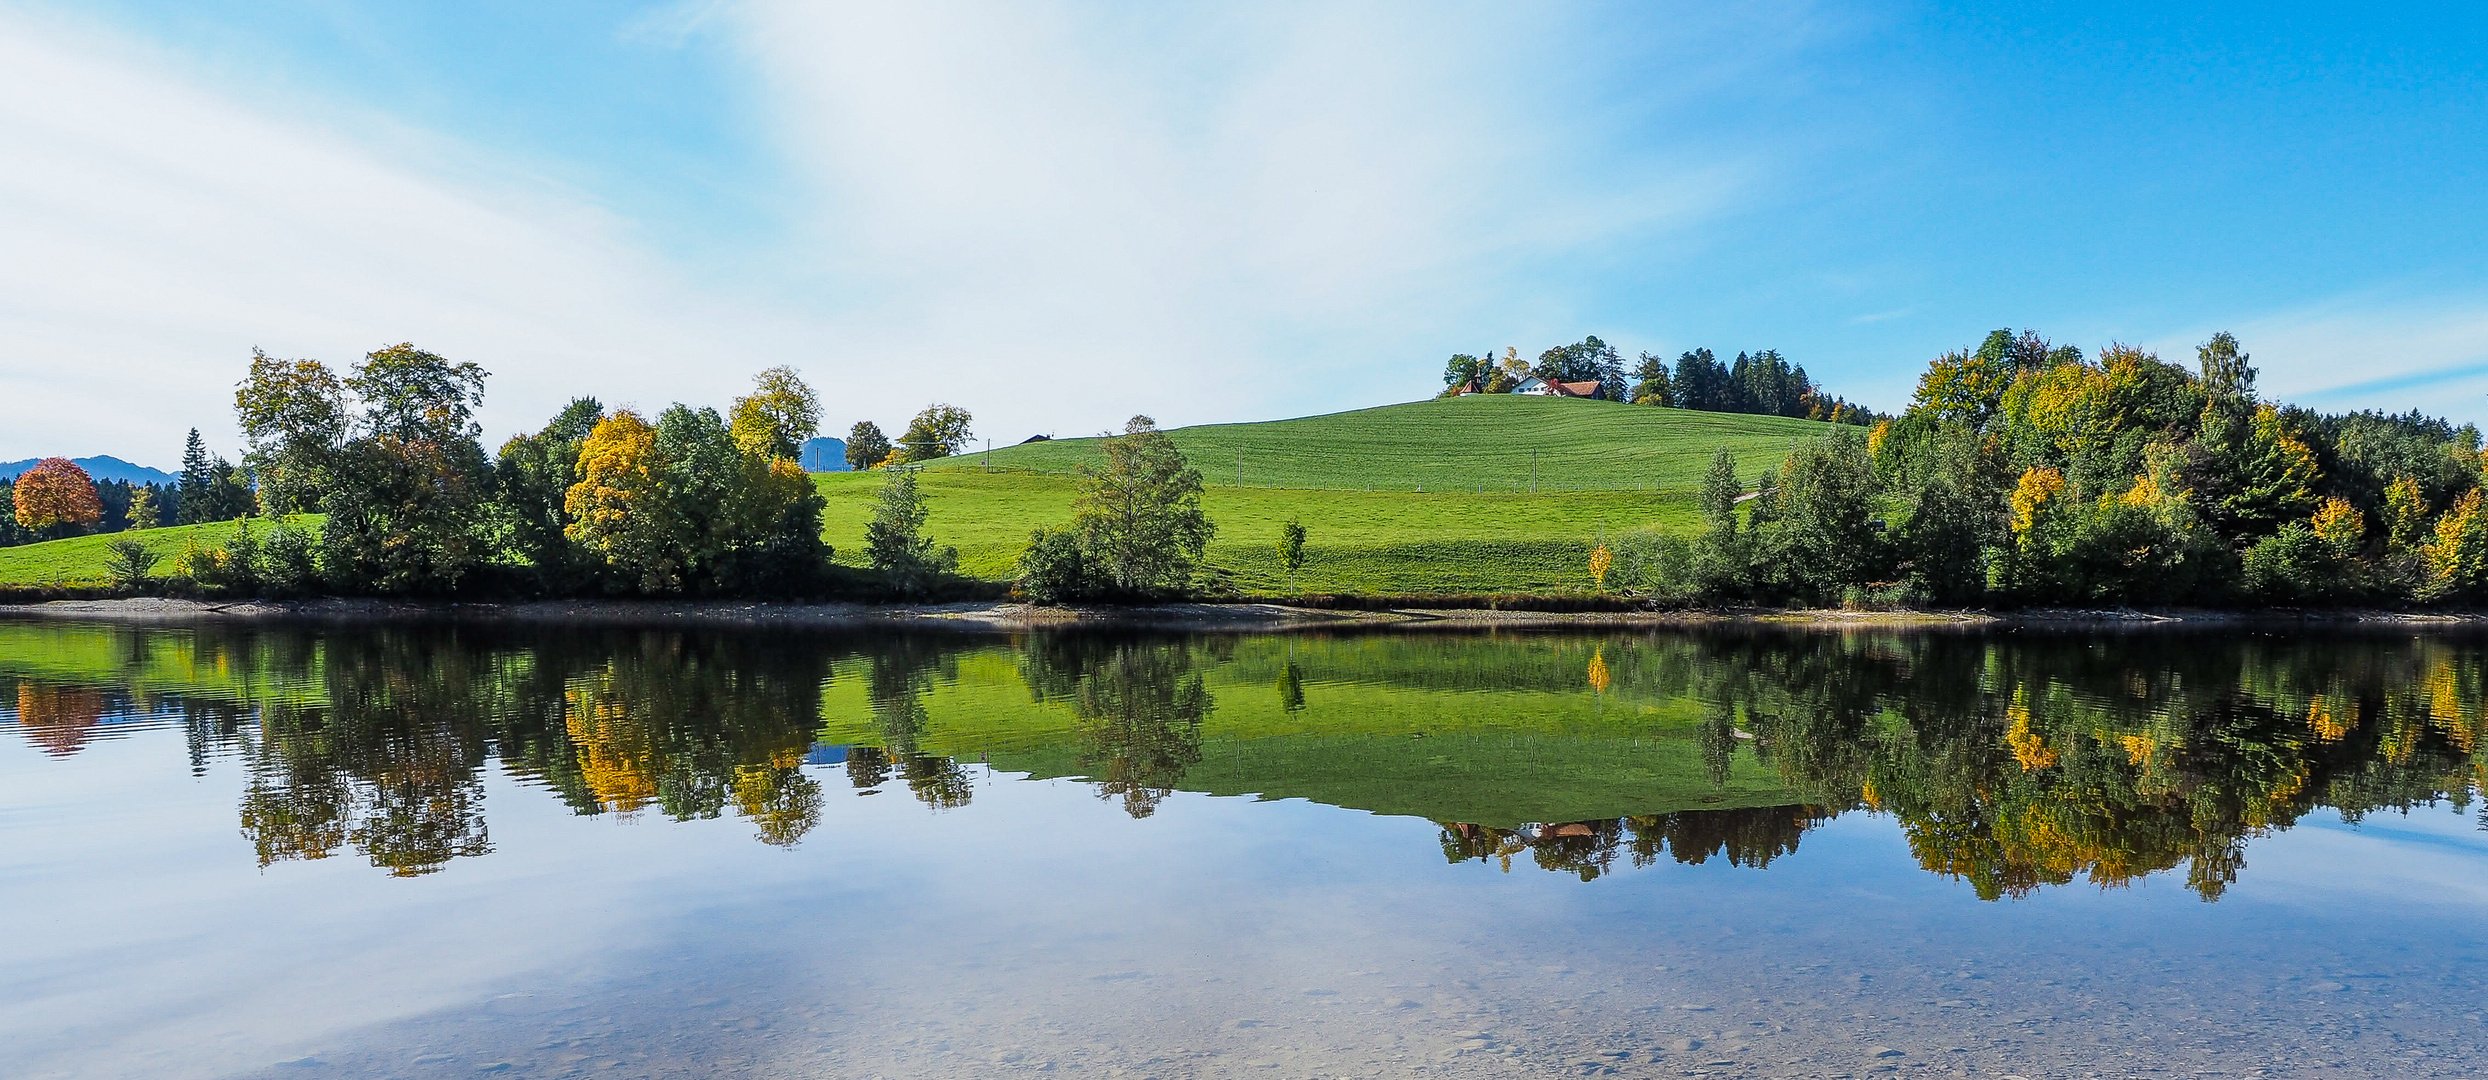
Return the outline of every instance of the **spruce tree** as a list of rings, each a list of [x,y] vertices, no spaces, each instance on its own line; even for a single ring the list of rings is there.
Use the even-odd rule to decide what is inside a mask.
[[[211,460],[206,452],[200,432],[194,427],[188,432],[177,489],[177,516],[179,524],[193,524],[213,520],[214,509],[210,493],[215,480]]]

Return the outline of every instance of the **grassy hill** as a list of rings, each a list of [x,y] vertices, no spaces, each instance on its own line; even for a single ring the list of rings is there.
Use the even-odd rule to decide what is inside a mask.
[[[1273,550],[1279,525],[1294,518],[1309,528],[1308,562],[1295,591],[1356,593],[1560,592],[1588,589],[1587,555],[1600,535],[1694,527],[1693,491],[1717,447],[1728,446],[1747,476],[1777,463],[1792,443],[1830,427],[1809,421],[1625,405],[1611,402],[1496,395],[1420,402],[1289,420],[1176,429],[1169,436],[1205,475],[1204,507],[1219,530],[1208,559],[1247,592],[1277,592],[1290,588]],[[994,578],[1007,576],[1032,527],[1068,522],[1078,466],[1099,459],[1099,439],[1079,438],[1005,447],[928,464],[921,480],[932,513],[927,528],[943,543],[959,546],[964,572]],[[829,504],[824,531],[844,564],[862,562],[862,535],[883,477],[879,472],[816,475]]]
[[[1777,463],[1791,444],[1830,425],[1781,418],[1632,406],[1610,402],[1497,395],[1419,402],[1288,420],[1177,429],[1169,435],[1205,475],[1205,509],[1219,528],[1208,561],[1244,592],[1424,593],[1565,592],[1590,588],[1586,557],[1598,538],[1643,530],[1689,530],[1697,520],[1691,494],[1716,447],[1728,446],[1746,477]],[[940,543],[959,547],[963,572],[992,579],[1008,578],[1032,528],[1069,522],[1078,466],[1099,458],[1098,439],[1078,438],[1012,446],[927,464],[921,480],[932,513],[928,528]],[[103,585],[105,535],[0,549],[0,587]],[[841,564],[862,565],[864,528],[885,475],[872,472],[814,474],[827,503],[823,529]],[[231,535],[230,523],[132,532],[168,560],[188,545],[217,546]],[[1307,567],[1291,585],[1272,550],[1280,525],[1298,519],[1310,529]]]
[[[34,544],[0,548],[0,587],[100,587],[109,583],[105,568],[108,543],[123,536],[138,539],[161,558],[156,570],[161,575],[175,557],[188,547],[215,548],[229,541],[236,528],[235,523],[225,522],[77,537]],[[296,523],[316,530],[318,518],[306,515]]]
[[[1790,441],[1827,429],[1825,424],[1783,418],[1635,406],[1603,401],[1508,395],[1473,395],[1269,422],[1197,426],[1173,430],[1169,435],[1212,485],[1353,490],[1509,492],[1583,490],[1691,491],[1716,448],[1726,444],[1748,470],[1781,457]],[[997,447],[990,453],[992,467],[1065,473],[1098,456],[1097,437]],[[982,452],[930,465],[935,469],[984,468]]]

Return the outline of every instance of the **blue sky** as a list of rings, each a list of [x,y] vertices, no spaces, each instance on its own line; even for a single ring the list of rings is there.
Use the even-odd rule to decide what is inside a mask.
[[[1780,349],[1840,393],[1895,409],[1926,359],[2008,325],[2083,345],[2140,342],[2178,360],[2215,329],[2241,335],[2274,394],[2327,408],[2413,408],[2488,421],[2487,20],[2453,5],[2376,14],[2345,5],[1255,4],[344,3],[278,0],[249,5],[90,0],[0,7],[0,147],[0,458],[104,452],[162,465],[194,424],[232,453],[228,395],[253,346],[342,364],[381,344],[409,339],[495,372],[485,415],[492,437],[535,426],[574,393],[616,404],[723,403],[760,367],[790,362],[824,390],[835,429],[866,417],[891,426],[933,400],[966,406],[996,440],[1100,431],[1139,411],[1176,425],[1306,414],[1427,395],[1449,352],[1544,347],[1594,332],[1632,351]]]

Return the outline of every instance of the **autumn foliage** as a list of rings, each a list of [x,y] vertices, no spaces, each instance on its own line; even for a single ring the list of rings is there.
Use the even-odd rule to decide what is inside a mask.
[[[13,494],[14,512],[17,522],[26,528],[39,531],[94,524],[102,518],[102,508],[94,482],[84,470],[66,459],[54,457],[43,460],[16,479]]]

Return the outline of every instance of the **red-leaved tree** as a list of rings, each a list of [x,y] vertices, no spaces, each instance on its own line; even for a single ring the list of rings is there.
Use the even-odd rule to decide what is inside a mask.
[[[102,509],[96,488],[90,476],[81,468],[67,459],[55,457],[43,460],[17,478],[14,485],[14,514],[20,526],[42,533],[58,534],[72,528],[93,524],[101,519]]]

